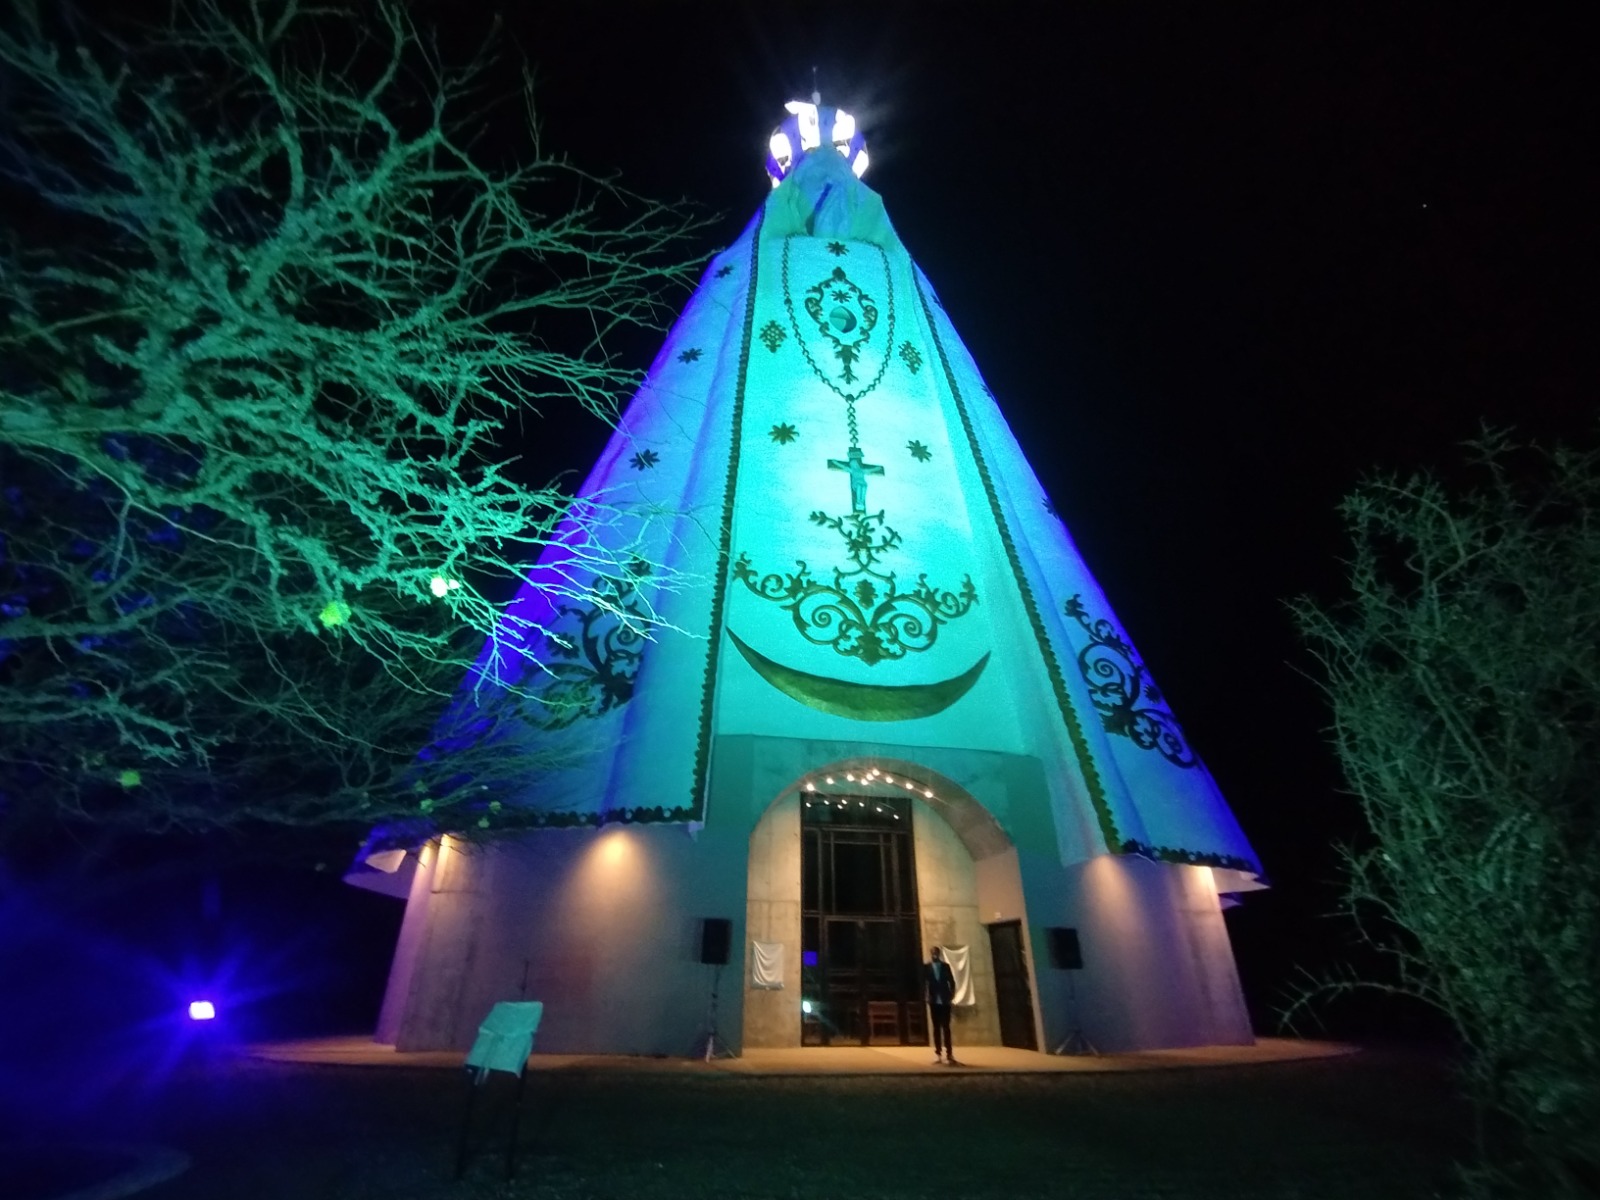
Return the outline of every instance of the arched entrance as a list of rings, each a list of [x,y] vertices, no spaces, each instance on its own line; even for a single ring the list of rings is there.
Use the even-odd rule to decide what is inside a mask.
[[[922,936],[919,916],[913,827],[916,816],[910,797],[872,796],[853,790],[806,793],[801,800],[801,1044],[811,1045],[923,1044],[927,1039],[920,987]]]
[[[955,1010],[956,1044],[1036,1046],[1038,1022],[1020,876],[1013,842],[983,805],[952,781],[910,761],[860,758],[834,761],[797,779],[769,805],[751,833],[747,901],[748,957],[758,953],[782,964],[780,977],[757,981],[745,963],[744,1045],[751,1048],[839,1045],[927,1044],[920,969],[935,944],[959,957],[967,985]]]

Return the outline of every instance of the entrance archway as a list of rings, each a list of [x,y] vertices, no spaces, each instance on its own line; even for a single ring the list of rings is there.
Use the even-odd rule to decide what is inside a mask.
[[[922,935],[918,909],[912,801],[905,797],[820,792],[807,794],[801,800],[801,1044],[810,1045],[923,1044],[927,1039],[920,989]]]
[[[955,1011],[956,1044],[1037,1046],[1037,1014],[1019,869],[1014,844],[986,807],[953,781],[910,761],[865,757],[834,761],[793,781],[767,808],[752,830],[748,874],[743,1045],[753,1048],[851,1044],[927,1044],[926,1016],[921,997],[920,968],[935,944],[958,952],[968,984]],[[749,961],[759,942],[762,955],[783,962],[781,986],[753,981]]]

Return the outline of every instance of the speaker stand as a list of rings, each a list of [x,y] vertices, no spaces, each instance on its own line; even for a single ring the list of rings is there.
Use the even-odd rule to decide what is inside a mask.
[[[1099,1056],[1099,1052],[1087,1039],[1080,1029],[1075,1027],[1062,1042],[1057,1045],[1052,1051],[1052,1055],[1063,1056]]]
[[[1077,1015],[1075,988],[1075,977],[1069,973],[1069,1013],[1072,1023],[1071,1032],[1051,1051],[1054,1056],[1099,1056],[1099,1052],[1083,1033]]]
[[[710,1063],[715,1060],[735,1057],[734,1052],[723,1043],[718,1030],[718,1001],[722,966],[718,965],[713,968],[713,973],[703,1054],[703,1062]]]

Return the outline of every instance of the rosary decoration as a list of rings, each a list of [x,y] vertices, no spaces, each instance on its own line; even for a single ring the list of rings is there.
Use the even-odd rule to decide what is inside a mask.
[[[813,524],[834,531],[841,538],[849,565],[833,567],[830,574],[818,579],[803,560],[796,571],[762,574],[742,551],[731,573],[757,597],[777,603],[790,613],[797,631],[808,641],[871,666],[927,650],[935,644],[941,626],[966,614],[979,598],[969,575],[956,590],[936,588],[923,573],[909,589],[903,589],[896,572],[883,569],[883,558],[901,546],[901,534],[887,524],[885,510],[868,513],[868,481],[886,474],[883,464],[869,461],[861,443],[856,403],[880,383],[891,355],[884,352],[874,378],[864,382],[858,373],[864,349],[883,320],[885,348],[893,345],[894,319],[891,286],[885,316],[874,299],[838,266],[803,293],[801,307],[831,348],[839,366],[837,379],[822,370],[813,356],[795,310],[789,283],[789,243],[785,243],[783,265],[785,300],[796,337],[814,374],[845,401],[846,451],[841,457],[825,459],[827,469],[848,476],[850,512],[838,516],[819,509],[808,517]],[[849,252],[844,243],[831,243],[827,249],[837,258]],[[884,278],[888,288],[888,264],[884,257]]]

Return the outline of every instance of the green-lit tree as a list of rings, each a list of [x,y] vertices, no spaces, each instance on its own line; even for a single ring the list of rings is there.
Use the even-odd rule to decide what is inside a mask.
[[[453,70],[395,0],[353,11],[303,8],[292,0],[194,0],[123,40],[18,2],[0,27],[0,162],[9,221],[0,274],[0,823],[66,817],[139,830],[373,821],[427,811],[446,825],[478,825],[539,768],[527,733],[550,716],[528,701],[539,687],[481,688],[439,724],[490,631],[536,646],[538,629],[510,629],[502,601],[550,537],[566,506],[559,492],[519,480],[496,447],[503,425],[545,405],[581,407],[603,418],[631,378],[606,349],[620,328],[658,323],[665,291],[688,277],[679,251],[694,223],[675,207],[644,202],[541,152],[529,109],[527,154],[508,166],[474,151],[485,91],[505,74],[486,52]],[[544,586],[593,607],[616,595],[591,581],[637,567],[628,545],[610,554],[604,503],[586,506],[586,535],[564,539],[573,568]],[[629,632],[653,618],[635,596]],[[501,678],[527,681],[525,662],[509,662]],[[442,738],[449,753],[417,753]]]
[[[1299,602],[1296,614],[1325,671],[1335,746],[1371,836],[1345,853],[1347,907],[1368,943],[1382,951],[1392,969],[1384,978],[1338,982],[1333,990],[1375,986],[1420,999],[1443,1013],[1460,1038],[1465,1086],[1479,1114],[1479,1158],[1465,1173],[1472,1194],[1568,1198],[1600,1192],[1600,763],[1600,455],[1562,450],[1542,453],[1490,436],[1474,446],[1475,483],[1454,487],[1430,475],[1372,480],[1347,499],[1342,509],[1355,546],[1350,564],[1351,598],[1334,608]]]

